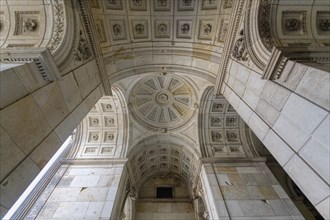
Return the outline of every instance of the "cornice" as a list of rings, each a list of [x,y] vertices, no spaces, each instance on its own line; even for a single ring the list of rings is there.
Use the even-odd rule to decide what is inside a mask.
[[[215,94],[220,94],[227,69],[231,54],[231,53],[235,39],[236,39],[236,35],[242,14],[244,3],[247,1],[241,0],[237,0],[239,1],[235,1],[235,5],[230,22],[229,28],[230,26],[230,28],[226,37],[225,44],[224,43],[225,46],[223,50],[222,57],[220,63],[216,81],[215,86]]]
[[[89,1],[83,0],[78,0],[78,2],[81,13],[82,20],[84,25],[86,29],[87,34],[96,63],[98,69],[98,73],[103,86],[105,95],[112,95],[110,83],[108,80],[106,72],[106,68],[101,53],[101,49],[99,40],[97,36],[96,35],[97,32],[95,28],[94,20],[92,19],[92,15],[89,3]]]

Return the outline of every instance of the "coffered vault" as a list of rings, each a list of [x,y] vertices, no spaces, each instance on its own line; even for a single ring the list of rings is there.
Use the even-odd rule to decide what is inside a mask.
[[[301,218],[300,214],[284,191],[287,184],[280,185],[266,165],[265,155],[272,155],[278,162],[277,168],[283,168],[323,217],[329,218],[330,185],[329,130],[329,65],[330,7],[328,1],[260,0],[71,0],[36,0],[32,1],[6,0],[0,3],[0,11],[1,113],[1,213],[6,213],[31,182],[75,129],[71,142],[58,160],[52,164],[37,186],[28,190],[7,216],[19,219],[26,217],[30,218],[63,219],[72,217],[87,218],[96,213],[95,218],[131,219],[137,206],[138,219],[146,219],[145,207],[154,207],[151,213],[157,217],[156,204],[166,206],[168,211],[184,218],[179,208],[185,207],[195,219]],[[186,188],[186,195],[173,194],[171,208],[155,198],[157,185],[171,186],[173,190]],[[311,213],[302,207],[301,211],[308,219]]]

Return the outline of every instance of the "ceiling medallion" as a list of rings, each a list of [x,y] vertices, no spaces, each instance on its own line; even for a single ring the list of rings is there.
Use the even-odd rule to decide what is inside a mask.
[[[196,96],[192,87],[182,79],[171,74],[154,74],[142,79],[134,86],[130,95],[130,101],[132,108],[131,108],[133,116],[146,127],[153,130],[165,129],[170,130],[180,127],[190,120],[194,114],[196,110],[195,104],[196,100]]]

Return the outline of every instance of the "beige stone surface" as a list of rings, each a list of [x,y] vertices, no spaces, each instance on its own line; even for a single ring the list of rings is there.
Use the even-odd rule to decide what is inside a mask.
[[[1,94],[0,103],[0,108],[3,108],[22,98],[23,97],[29,93],[27,91],[13,69],[8,69],[0,72],[0,96]]]
[[[2,183],[0,190],[1,197],[0,198],[0,202],[6,207],[10,207],[16,202],[16,198],[17,198],[22,194],[29,184],[30,184],[40,171],[40,170],[30,158],[26,158],[25,160],[18,165]]]
[[[327,72],[313,68],[314,67],[309,67],[302,78],[295,91],[296,92],[309,100],[313,100],[313,102],[327,110],[330,111],[330,102],[329,98],[330,86],[330,74]]]
[[[0,120],[3,127],[13,139],[13,140],[22,151],[26,154],[30,153],[34,148],[36,146],[48,135],[51,130],[51,128],[45,119],[43,118],[42,113],[37,104],[31,95],[21,99],[21,100],[6,108],[1,111],[1,116]]]
[[[0,180],[4,180],[2,179],[13,170],[25,157],[26,156],[18,147],[12,140],[9,140],[4,143],[2,140],[2,133],[0,139],[1,140],[0,151],[1,152],[0,157]]]
[[[57,136],[55,132],[51,132],[47,137],[41,144],[36,147],[30,155],[30,157],[36,164],[40,169],[42,169],[57,151],[57,150],[61,147],[62,143],[58,136]]]
[[[64,76],[62,81],[59,81],[58,84],[62,93],[64,97],[64,99],[69,110],[70,111],[72,111],[82,100],[79,89],[77,83],[74,78],[73,72],[70,72],[70,73]]]
[[[43,79],[35,63],[27,63],[25,64],[20,66],[14,69],[14,70],[24,86],[29,93],[33,92],[38,89],[47,84],[48,82]]]
[[[290,177],[305,194],[310,200],[310,201],[314,206],[329,196],[330,192],[329,191],[329,187],[326,182],[319,177],[315,172],[315,171],[310,168],[298,155],[294,155],[284,167],[285,171],[290,175]]]
[[[38,104],[39,107],[43,113],[44,118],[45,118],[52,128],[55,128],[69,113],[69,111],[64,101],[64,99],[63,95],[61,91],[56,83],[52,83],[33,93],[33,97]]]

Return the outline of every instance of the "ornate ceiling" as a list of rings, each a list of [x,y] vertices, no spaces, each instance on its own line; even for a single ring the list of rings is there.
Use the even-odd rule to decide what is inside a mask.
[[[221,45],[224,41],[223,34],[228,24],[225,16],[221,16],[230,13],[232,6],[232,0],[226,0],[222,1],[214,0],[179,0],[175,1],[171,0],[132,0],[128,1],[124,0],[109,0],[99,2],[95,0],[90,2],[93,9],[94,17],[101,43],[105,46],[136,42],[159,41],[195,42],[216,45]]]
[[[155,74],[144,78],[135,85],[131,93],[129,102],[133,113],[137,120],[148,128],[156,130],[163,129],[170,130],[181,126],[191,118],[195,112],[197,104],[196,101],[196,95],[192,87],[184,80],[172,74]]]

